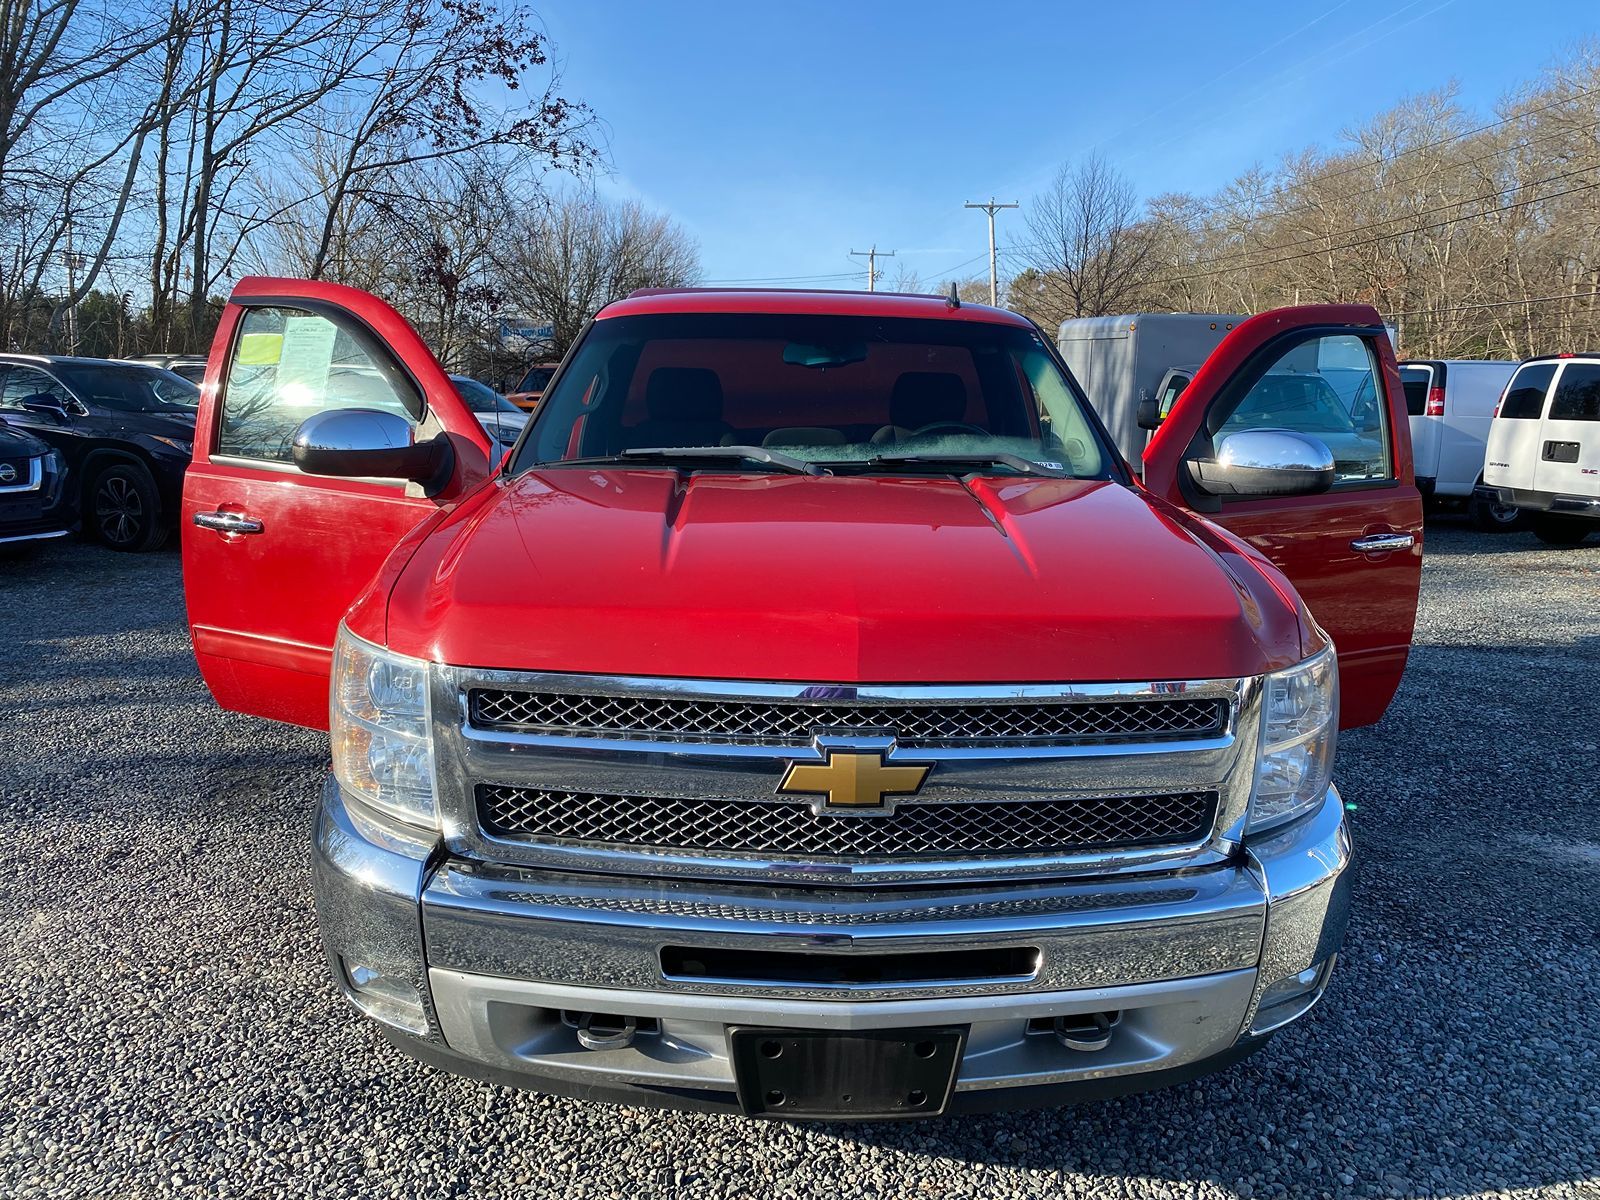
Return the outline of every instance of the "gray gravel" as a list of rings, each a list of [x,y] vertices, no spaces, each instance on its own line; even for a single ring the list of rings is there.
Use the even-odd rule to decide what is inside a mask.
[[[219,712],[196,677],[185,632],[177,553],[131,558],[72,543],[0,568],[0,881],[6,914],[0,992],[0,1196],[248,1195],[742,1197],[1285,1196],[1530,1194],[1600,1199],[1600,546],[1550,551],[1526,535],[1489,536],[1446,525],[1431,527],[1417,645],[1400,700],[1380,727],[1346,736],[1337,773],[1355,814],[1364,872],[1346,954],[1326,1003],[1261,1054],[1224,1074],[1161,1093],[1062,1110],[905,1125],[810,1127],[578,1103],[466,1082],[413,1065],[340,1004],[325,977],[311,911],[306,834],[326,748],[322,737]]]

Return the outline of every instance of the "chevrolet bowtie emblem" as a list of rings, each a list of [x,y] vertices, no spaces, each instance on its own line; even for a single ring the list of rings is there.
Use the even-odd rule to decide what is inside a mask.
[[[825,798],[816,810],[886,811],[886,797],[915,795],[933,768],[929,763],[887,763],[888,750],[840,749],[821,744],[817,748],[825,754],[825,763],[791,762],[778,786],[779,793],[818,796]]]

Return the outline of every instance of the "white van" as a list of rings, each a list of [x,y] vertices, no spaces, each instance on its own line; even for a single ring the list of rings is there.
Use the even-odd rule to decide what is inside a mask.
[[[1501,503],[1493,492],[1482,488],[1486,446],[1495,408],[1505,387],[1519,365],[1514,362],[1474,360],[1406,360],[1398,363],[1408,410],[1417,484],[1425,499],[1442,504],[1465,504],[1472,522],[1482,529],[1510,529],[1527,519],[1519,508]]]
[[[1562,354],[1523,361],[1508,384],[1490,429],[1484,483],[1497,489],[1501,500],[1532,513],[1536,535],[1549,544],[1575,545],[1600,526],[1600,354]]]

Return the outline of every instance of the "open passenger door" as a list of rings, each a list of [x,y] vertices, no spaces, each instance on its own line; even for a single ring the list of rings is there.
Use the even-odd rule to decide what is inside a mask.
[[[210,354],[182,505],[184,583],[191,633],[202,676],[223,708],[326,729],[332,649],[339,621],[408,532],[486,478],[494,446],[417,332],[387,304],[358,289],[311,281],[249,277],[240,281],[224,311]],[[434,468],[428,478],[338,477],[310,473],[295,462],[297,433],[304,453],[375,430],[390,433],[394,462],[428,460]],[[320,438],[303,434],[336,417]]]
[[[1161,423],[1144,453],[1144,483],[1153,493],[1206,516],[1252,544],[1287,575],[1338,649],[1341,682],[1341,728],[1371,724],[1383,714],[1398,687],[1409,650],[1419,592],[1423,529],[1421,497],[1414,480],[1408,418],[1393,350],[1376,309],[1363,305],[1325,305],[1273,310],[1240,323],[1211,354]],[[1294,495],[1216,495],[1200,477],[1229,437],[1242,431],[1288,430],[1326,445],[1334,462],[1334,483],[1324,492]]]

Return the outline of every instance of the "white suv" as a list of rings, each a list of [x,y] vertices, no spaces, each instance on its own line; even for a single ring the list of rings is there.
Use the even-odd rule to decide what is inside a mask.
[[[1490,429],[1484,477],[1486,485],[1497,489],[1501,501],[1533,513],[1535,533],[1548,544],[1576,545],[1600,525],[1600,354],[1562,355],[1530,359],[1521,364],[1507,386]]]

